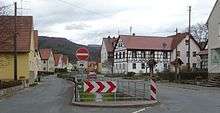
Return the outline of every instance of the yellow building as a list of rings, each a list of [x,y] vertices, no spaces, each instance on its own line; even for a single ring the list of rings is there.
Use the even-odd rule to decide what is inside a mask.
[[[17,29],[16,27],[17,35],[17,79],[20,80],[24,80],[28,83],[33,82],[33,81],[36,77],[37,71],[35,65],[36,67],[36,49],[34,39],[33,21],[33,17],[31,16],[18,16],[17,19]],[[1,24],[0,31],[0,80],[13,80],[14,78],[14,67],[13,48],[13,37],[15,32],[14,31],[14,17],[12,16],[0,16],[0,26]]]

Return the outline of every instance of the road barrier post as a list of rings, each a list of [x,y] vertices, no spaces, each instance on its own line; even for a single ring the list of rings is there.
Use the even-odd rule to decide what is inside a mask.
[[[156,80],[151,78],[150,80],[151,84],[150,87],[150,91],[151,95],[150,93],[150,99],[152,100],[156,100],[157,98],[156,97],[157,91],[157,87]]]

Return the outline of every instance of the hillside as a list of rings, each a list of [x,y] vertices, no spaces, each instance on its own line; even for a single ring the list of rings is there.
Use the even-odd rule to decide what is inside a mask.
[[[91,58],[90,56],[90,61],[97,61],[100,57],[100,46],[89,46],[78,44],[66,39],[66,38],[53,37],[41,36],[39,38],[39,48],[51,48],[53,49],[55,53],[61,53],[68,56],[71,62],[75,62],[76,60],[75,55],[74,55],[76,50],[81,47],[85,47],[89,49],[90,54]]]

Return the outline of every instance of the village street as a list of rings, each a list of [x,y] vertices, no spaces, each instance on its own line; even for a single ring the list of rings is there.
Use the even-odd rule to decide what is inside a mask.
[[[160,94],[159,98],[160,104],[152,107],[142,108],[143,107],[137,108],[99,108],[79,107],[71,105],[71,100],[72,96],[73,86],[71,82],[58,78],[54,76],[49,76],[44,78],[40,85],[35,87],[26,89],[22,91],[11,97],[0,100],[0,107],[1,113],[104,113],[102,112],[109,113],[133,113],[137,111],[148,113],[162,113],[160,112],[167,113],[219,113],[220,109],[220,88],[209,88],[194,86],[187,85],[165,84],[159,84],[159,94]]]

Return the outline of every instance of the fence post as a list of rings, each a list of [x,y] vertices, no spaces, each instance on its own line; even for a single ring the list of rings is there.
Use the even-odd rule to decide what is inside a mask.
[[[77,101],[77,82],[75,80],[75,93],[74,91],[75,95],[75,101]]]
[[[136,81],[134,82],[135,84],[135,100],[137,100],[137,96],[136,91],[137,93],[136,88]]]
[[[143,96],[145,97],[143,97],[145,100],[146,94],[145,96],[146,90],[146,82],[144,80],[144,95]]]
[[[130,90],[129,85],[130,85],[129,81],[126,82],[128,82],[127,86],[128,84],[127,88],[127,92],[129,95],[129,88]]]
[[[117,94],[116,93],[118,92],[115,92],[114,95],[114,99],[116,102],[116,98]]]

